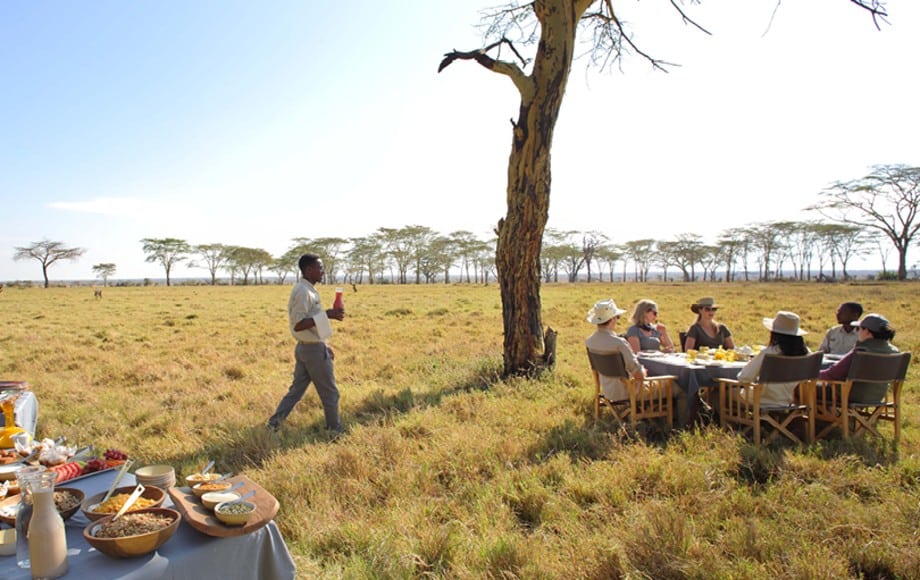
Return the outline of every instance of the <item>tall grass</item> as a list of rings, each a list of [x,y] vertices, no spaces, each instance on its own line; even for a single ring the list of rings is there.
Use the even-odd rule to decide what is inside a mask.
[[[920,460],[918,456],[918,364],[909,371],[902,443],[897,450],[878,440],[826,441],[802,448],[780,445],[761,449],[716,427],[671,434],[624,435],[606,418],[593,422],[592,387],[582,340],[593,330],[583,319],[592,302],[609,296],[628,309],[638,298],[654,298],[673,335],[693,321],[688,305],[700,296],[714,294],[738,344],[763,343],[767,333],[759,320],[785,308],[801,314],[809,345],[816,348],[839,302],[855,299],[892,319],[901,349],[917,352],[920,307],[912,284],[842,285],[788,284],[592,284],[544,286],[544,323],[559,331],[557,369],[537,380],[501,379],[501,308],[495,285],[363,286],[345,296],[348,315],[332,339],[347,435],[333,442],[324,432],[321,407],[312,388],[276,437],[264,425],[291,380],[293,346],[285,315],[289,286],[109,288],[100,302],[86,289],[9,289],[0,296],[0,377],[29,380],[40,401],[39,436],[67,435],[71,441],[125,449],[142,463],[167,462],[187,474],[214,457],[222,470],[244,471],[280,499],[278,521],[303,577],[598,578],[920,577]]]

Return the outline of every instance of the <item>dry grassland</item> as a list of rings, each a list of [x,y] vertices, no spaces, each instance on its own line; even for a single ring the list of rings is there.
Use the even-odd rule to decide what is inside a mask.
[[[496,285],[362,286],[346,294],[347,317],[332,339],[347,435],[332,443],[324,432],[321,408],[311,388],[278,437],[264,427],[291,378],[293,347],[285,316],[290,286],[106,288],[104,300],[94,300],[91,288],[9,289],[0,296],[0,378],[29,380],[40,401],[39,436],[67,435],[70,441],[125,449],[143,464],[167,462],[184,475],[214,458],[222,470],[244,471],[280,498],[278,521],[303,577],[404,578],[415,577],[482,578],[920,577],[920,430],[917,426],[920,363],[913,363],[907,387],[903,439],[898,451],[873,439],[760,449],[716,428],[639,439],[618,437],[609,421],[593,424],[590,398],[593,390],[582,341],[593,330],[583,319],[592,302],[609,296],[629,310],[638,298],[654,298],[674,337],[694,320],[688,305],[699,297],[714,294],[738,344],[762,343],[768,337],[759,320],[783,308],[799,312],[815,349],[841,301],[854,300],[888,316],[897,330],[896,345],[917,354],[920,341],[920,307],[916,284],[840,285],[792,284],[592,284],[544,286],[544,323],[559,331],[557,370],[541,379],[501,381],[501,306]],[[332,288],[319,288],[328,303]]]

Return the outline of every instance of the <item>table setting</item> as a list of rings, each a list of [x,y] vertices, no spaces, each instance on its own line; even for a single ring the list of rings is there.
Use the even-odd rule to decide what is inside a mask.
[[[63,576],[94,578],[189,578],[294,578],[296,566],[273,519],[280,505],[270,493],[243,474],[194,473],[181,480],[188,484],[177,488],[175,471],[170,465],[148,465],[129,471],[135,461],[119,450],[108,450],[96,457],[89,445],[81,458],[74,453],[58,466],[41,465],[31,453],[29,462],[18,461],[5,466],[6,480],[0,484],[4,494],[10,493],[10,481],[25,481],[0,503],[0,578],[11,580],[32,578],[32,569],[21,567],[20,561],[30,560],[50,578]],[[45,513],[39,521],[31,512],[33,501],[24,501],[23,493],[33,500],[49,489],[54,491],[54,507],[49,529],[61,539],[41,542],[42,549],[16,539],[29,536],[16,529],[35,521],[46,522]],[[227,488],[219,503],[204,503],[207,493],[195,487]],[[59,550],[58,560],[49,568],[49,545]],[[54,472],[53,467],[78,466]],[[43,507],[35,502],[35,515]],[[89,464],[92,471],[81,473]],[[114,455],[120,459],[105,459]]]

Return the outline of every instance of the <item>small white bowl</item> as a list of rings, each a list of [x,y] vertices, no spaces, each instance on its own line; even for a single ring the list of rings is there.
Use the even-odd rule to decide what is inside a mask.
[[[244,501],[234,505],[240,506],[244,506],[245,512],[241,513],[227,513],[223,511],[227,502],[223,502],[215,506],[214,513],[218,520],[227,525],[238,526],[243,526],[251,519],[256,509],[256,505],[251,502]]]
[[[0,556],[8,556],[16,554],[16,530],[12,528],[10,529],[6,529],[0,530]]]
[[[158,487],[165,488],[174,487],[176,480],[174,468],[170,465],[161,464],[159,465],[151,465],[138,468],[135,472],[135,478],[137,482],[145,485],[152,485]]]
[[[217,504],[228,501],[232,501],[241,498],[240,494],[234,491],[222,491],[220,492],[209,492],[202,495],[200,499],[203,505],[208,509],[213,510]]]

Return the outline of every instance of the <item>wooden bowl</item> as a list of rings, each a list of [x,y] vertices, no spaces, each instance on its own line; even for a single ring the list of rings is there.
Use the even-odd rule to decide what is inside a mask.
[[[20,500],[18,493],[16,496],[7,497],[0,502],[0,521],[11,526],[15,526],[17,513]],[[61,487],[55,489],[55,493],[64,492],[77,496],[78,500],[70,509],[64,511],[58,510],[63,520],[67,520],[77,512],[80,508],[85,495],[83,491],[75,488]]]
[[[155,531],[137,535],[115,538],[101,538],[94,535],[100,527],[110,522],[114,516],[114,513],[89,524],[83,531],[83,538],[98,551],[114,558],[132,558],[146,555],[162,546],[175,532],[181,521],[181,515],[176,510],[158,507],[156,508],[146,508],[125,514],[122,518],[137,514],[149,513],[163,515],[172,518],[172,522],[167,526]]]
[[[251,502],[245,501],[234,505],[247,507],[248,511],[241,513],[227,513],[225,510],[227,501],[215,506],[214,511],[215,517],[222,522],[227,525],[241,526],[246,524],[255,512],[256,506]]]
[[[54,489],[55,494],[63,492],[76,497],[77,501],[69,508],[65,510],[58,509],[61,516],[65,521],[76,513],[81,507],[82,502],[85,498],[85,493],[80,489],[68,487],[60,487]]]
[[[90,508],[96,504],[100,503],[106,492],[104,491],[85,499],[82,503],[82,510],[89,520],[95,521],[114,514],[106,512],[92,511]],[[145,486],[145,490],[141,497],[152,500],[155,502],[152,506],[146,506],[149,508],[161,507],[167,495],[163,489],[153,486]],[[111,497],[121,494],[130,494],[135,490],[136,486],[123,486],[115,489]],[[129,513],[139,510],[132,509]]]
[[[201,498],[206,493],[217,491],[225,491],[231,488],[233,484],[232,482],[225,480],[217,483],[209,482],[199,483],[192,487],[192,491],[196,497]]]

